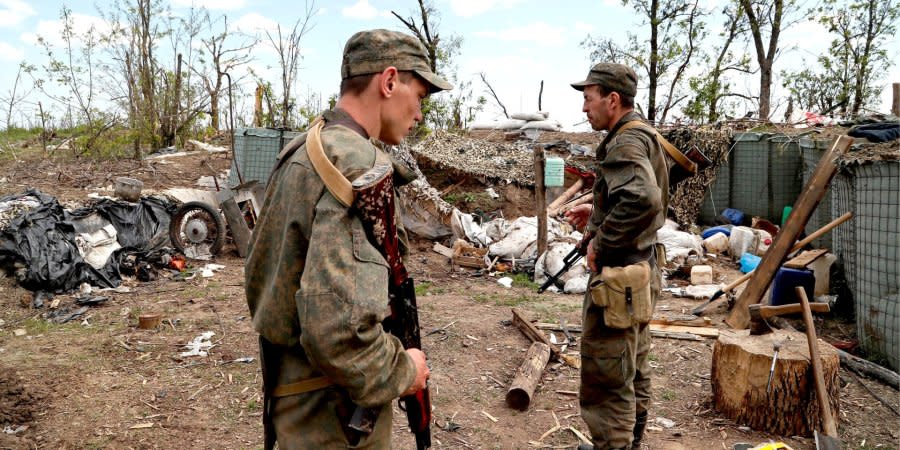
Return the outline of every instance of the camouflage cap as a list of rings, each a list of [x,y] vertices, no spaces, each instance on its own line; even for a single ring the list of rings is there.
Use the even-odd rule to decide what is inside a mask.
[[[583,91],[586,86],[593,85],[600,85],[607,90],[615,91],[633,97],[636,95],[637,87],[637,77],[635,72],[629,67],[621,64],[611,63],[598,63],[592,67],[586,79],[582,81],[570,84],[573,88],[579,91]]]
[[[400,71],[413,71],[429,84],[432,92],[452,89],[452,85],[430,70],[429,60],[424,47],[417,39],[404,33],[383,29],[376,29],[358,32],[351,37],[345,45],[341,70],[342,79],[346,79],[354,76],[379,73],[388,67],[393,66]]]

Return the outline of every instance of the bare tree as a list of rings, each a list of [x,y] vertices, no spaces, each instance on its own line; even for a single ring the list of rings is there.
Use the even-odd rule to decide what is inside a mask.
[[[201,79],[204,88],[209,97],[209,101],[211,121],[211,127],[218,132],[220,125],[220,101],[222,92],[225,86],[223,84],[226,74],[231,72],[236,68],[246,64],[253,59],[250,52],[257,42],[254,38],[247,38],[240,42],[230,46],[226,43],[232,35],[228,28],[227,16],[222,16],[222,30],[202,40],[203,49],[200,61],[201,68],[191,66],[191,70]]]
[[[830,52],[833,59],[839,60],[832,63],[828,57],[820,58],[820,62],[835,67],[843,59],[852,77],[847,90],[852,92],[852,102],[849,113],[856,115],[865,103],[877,96],[880,89],[875,88],[874,83],[880,76],[880,71],[890,65],[884,46],[885,40],[894,37],[900,12],[900,6],[891,0],[856,0],[839,7],[836,0],[827,0],[820,10],[821,16],[820,20],[830,31],[838,36],[831,44]]]
[[[290,114],[292,108],[291,95],[292,88],[298,71],[301,57],[301,40],[313,27],[311,20],[316,11],[314,1],[306,0],[303,12],[295,23],[289,35],[283,36],[280,24],[277,26],[275,35],[268,31],[266,33],[269,42],[279,56],[279,62],[281,69],[282,94],[281,105],[282,126],[288,127]]]
[[[739,3],[733,2],[724,7],[722,13],[725,19],[724,30],[719,34],[718,47],[713,46],[714,54],[714,59],[710,59],[712,67],[702,75],[690,79],[690,89],[695,95],[684,110],[685,115],[700,122],[714,122],[718,120],[720,115],[720,107],[723,100],[729,97],[738,97],[755,102],[757,99],[733,91],[724,76],[729,72],[751,73],[749,66],[749,57],[745,54],[735,55],[732,48],[734,42],[747,31],[746,18]]]
[[[646,42],[633,33],[628,33],[627,44],[622,46],[607,38],[595,39],[589,36],[582,42],[582,46],[591,50],[591,60],[598,61],[616,62],[642,69],[647,81],[648,91],[647,120],[657,121],[657,114],[660,114],[659,121],[663,121],[670,110],[687,97],[685,96],[675,97],[686,69],[697,52],[697,44],[705,33],[705,25],[702,19],[706,13],[699,5],[698,0],[623,0],[623,4],[631,4],[649,28],[649,37]],[[665,102],[661,102],[658,93],[660,86],[667,82],[669,86]]]
[[[779,49],[779,39],[781,31],[791,22],[786,20],[786,15],[796,6],[793,0],[739,0],[744,13],[746,15],[759,68],[760,80],[758,118],[766,120],[771,116],[771,90],[773,79],[773,68],[775,59]],[[767,31],[769,40],[767,42],[764,35]]]
[[[495,91],[488,81],[487,81],[485,73],[481,72],[479,75],[482,81],[485,85],[489,92],[491,96],[502,110],[505,117],[509,119],[509,115],[506,108],[499,98]]]

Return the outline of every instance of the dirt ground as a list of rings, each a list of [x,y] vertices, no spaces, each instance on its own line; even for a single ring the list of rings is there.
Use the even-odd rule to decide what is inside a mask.
[[[262,447],[260,375],[255,334],[251,328],[243,294],[243,262],[230,244],[213,262],[226,266],[212,277],[183,280],[164,272],[155,282],[124,281],[130,292],[105,292],[110,301],[90,309],[82,318],[60,325],[42,319],[47,310],[30,308],[32,294],[17,286],[13,277],[0,279],[0,432],[0,448],[151,448],[254,449]],[[586,433],[577,402],[579,370],[552,361],[526,412],[507,408],[504,395],[530,343],[510,322],[512,306],[541,321],[580,324],[581,295],[537,294],[533,285],[521,283],[505,289],[491,276],[452,268],[443,257],[431,251],[432,242],[417,241],[407,263],[417,283],[424,351],[429,357],[434,415],[433,437],[435,448],[457,449],[575,448],[579,440],[570,428]],[[714,340],[693,341],[655,338],[650,359],[654,368],[653,397],[646,449],[731,449],[733,444],[781,441],[796,449],[814,449],[813,439],[752,431],[721,416],[711,407],[710,362]],[[17,161],[6,158],[1,163],[0,195],[23,192],[26,187],[36,187],[68,204],[84,202],[89,192],[102,192],[119,175],[144,180],[146,190],[192,186],[208,164],[218,171],[229,167],[228,155],[203,153],[160,161],[91,162],[66,160],[22,153]],[[846,449],[899,448],[898,416],[872,397],[877,395],[899,409],[898,392],[873,380],[861,379],[842,369],[839,431]],[[179,356],[187,343],[206,331],[214,332],[208,357]],[[686,314],[696,302],[664,295],[658,304],[657,313]],[[853,325],[829,320],[818,325],[828,331],[824,339],[841,340],[853,338]],[[394,448],[413,448],[402,411],[395,411]],[[148,313],[161,313],[164,321],[154,330],[137,329],[137,316]],[[716,261],[717,281],[732,280],[738,275],[735,264]],[[707,312],[716,327],[724,328],[725,309],[722,305]],[[59,309],[73,304],[73,295],[57,295]],[[577,346],[566,351],[577,356]]]

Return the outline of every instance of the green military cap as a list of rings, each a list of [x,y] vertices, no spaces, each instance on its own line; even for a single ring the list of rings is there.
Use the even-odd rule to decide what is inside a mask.
[[[615,91],[633,97],[636,95],[637,87],[637,77],[635,72],[629,67],[621,64],[611,63],[598,63],[591,68],[587,77],[584,81],[570,84],[573,88],[579,91],[583,91],[586,86],[593,85],[600,85],[607,90]]]
[[[452,89],[452,85],[430,70],[429,60],[424,47],[417,39],[404,33],[383,29],[376,29],[358,32],[351,37],[345,45],[341,70],[342,79],[381,72],[388,67],[393,66],[400,71],[413,71],[431,86],[430,92]]]

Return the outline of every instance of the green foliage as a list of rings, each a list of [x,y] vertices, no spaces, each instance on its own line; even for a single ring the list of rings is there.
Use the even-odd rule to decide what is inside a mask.
[[[417,296],[421,296],[425,294],[428,290],[431,287],[432,283],[426,281],[422,281],[415,285],[415,293]]]
[[[783,72],[784,86],[789,90],[791,97],[801,109],[822,113],[835,111],[845,114],[855,115],[878,100],[882,87],[879,81],[890,65],[890,58],[886,49],[887,41],[894,37],[900,17],[900,4],[878,0],[852,0],[848,1],[826,0],[812,12],[813,19],[825,26],[834,37],[827,53],[817,57],[815,63],[816,69],[812,69],[808,66],[802,70],[794,72]]]
[[[672,401],[677,399],[677,395],[674,391],[670,390],[666,389],[668,390],[664,390],[661,394],[661,398],[666,401]]]
[[[528,274],[519,272],[512,275],[512,285],[516,287],[524,287],[536,292],[540,285],[532,280]]]

